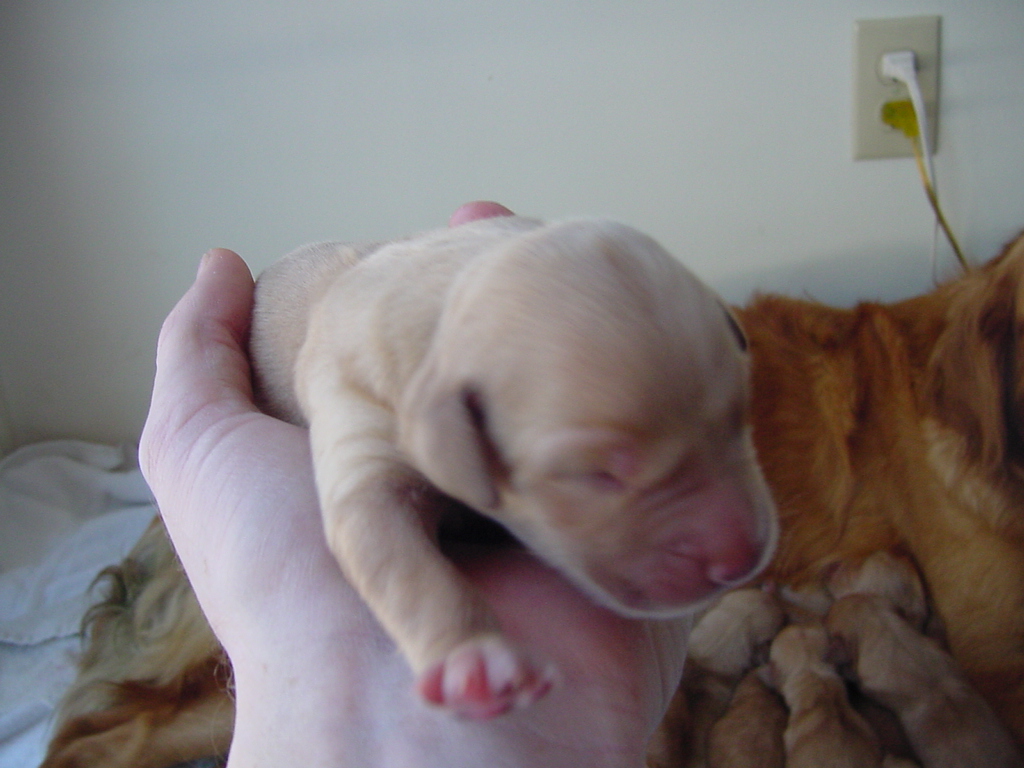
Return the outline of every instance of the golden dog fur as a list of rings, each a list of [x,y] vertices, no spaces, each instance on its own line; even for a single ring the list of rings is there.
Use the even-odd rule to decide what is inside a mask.
[[[890,305],[865,304],[846,311],[804,301],[767,296],[754,301],[740,312],[753,352],[754,426],[759,458],[778,505],[782,534],[769,577],[792,586],[823,581],[839,562],[860,560],[879,550],[905,549],[920,568],[934,610],[944,627],[950,649],[971,682],[984,694],[1021,744],[1024,740],[1024,284],[1024,238],[1018,238],[990,263],[923,296]]]
[[[164,768],[184,761],[228,753],[233,728],[234,702],[229,692],[230,666],[200,608],[169,541],[161,520],[155,519],[124,562],[103,572],[99,578],[107,587],[108,597],[86,615],[89,643],[80,662],[80,673],[64,698],[44,766],[124,768]]]
[[[769,575],[781,590],[813,596],[809,603],[828,605],[827,583],[845,563],[859,563],[879,551],[906,553],[922,574],[929,605],[945,631],[952,657],[1020,744],[1024,742],[1024,390],[1024,238],[1017,239],[990,263],[925,295],[888,305],[864,304],[848,310],[777,296],[761,296],[737,312],[751,342],[754,434],[760,460],[779,509],[782,537]],[[75,731],[78,718],[64,716],[57,737]],[[142,680],[183,671],[162,666],[141,675]],[[70,697],[69,708],[89,684],[79,684]],[[89,652],[92,664],[106,652],[101,648]],[[93,629],[92,649],[105,635]],[[146,703],[140,699],[139,717],[147,715]],[[110,671],[110,679],[123,679],[125,675]],[[71,764],[54,759],[48,766]]]

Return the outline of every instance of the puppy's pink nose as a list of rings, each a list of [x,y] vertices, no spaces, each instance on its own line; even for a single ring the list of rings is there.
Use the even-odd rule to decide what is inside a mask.
[[[740,536],[729,542],[729,546],[711,555],[708,562],[706,574],[709,581],[720,586],[730,586],[742,582],[755,571],[761,563],[763,548],[745,536]]]
[[[685,496],[668,508],[667,522],[647,541],[636,547],[631,556],[617,558],[613,562],[595,563],[589,572],[594,584],[599,585],[614,602],[641,615],[680,615],[695,604],[754,577],[772,555],[777,537],[777,526],[770,498],[756,483],[745,485],[726,478]]]
[[[772,536],[762,528],[761,518],[764,511],[757,508],[757,502],[731,483],[717,483],[706,488],[677,519],[669,537],[653,548],[652,557],[643,561],[644,568],[632,571],[632,582],[652,606],[681,606],[738,585],[752,578],[763,565],[772,548]]]
[[[766,556],[770,555],[774,542],[774,512],[768,498],[759,496],[756,485],[749,490],[739,483],[719,482],[710,485],[702,494],[696,507],[699,511],[691,517],[686,534],[705,566],[705,575],[708,581],[719,586],[733,586],[751,577],[764,563]]]

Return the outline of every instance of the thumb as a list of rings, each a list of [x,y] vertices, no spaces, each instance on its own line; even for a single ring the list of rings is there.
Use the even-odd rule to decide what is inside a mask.
[[[232,414],[253,411],[250,376],[246,347],[253,301],[254,280],[243,260],[234,252],[224,249],[209,251],[203,258],[195,281],[164,321],[157,344],[156,369],[149,415],[140,442],[140,458],[144,471],[154,465],[154,452],[184,431],[195,432],[190,437],[198,440],[203,429],[216,419]]]

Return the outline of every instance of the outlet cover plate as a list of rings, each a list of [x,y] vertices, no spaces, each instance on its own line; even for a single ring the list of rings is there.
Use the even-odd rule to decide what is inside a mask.
[[[853,154],[855,160],[912,156],[913,152],[906,135],[880,121],[881,109],[886,102],[910,98],[906,86],[882,76],[880,70],[881,57],[885,53],[911,49],[916,55],[918,81],[921,89],[928,121],[929,141],[933,154],[937,149],[940,52],[940,15],[902,18],[862,20],[855,22],[854,51]]]

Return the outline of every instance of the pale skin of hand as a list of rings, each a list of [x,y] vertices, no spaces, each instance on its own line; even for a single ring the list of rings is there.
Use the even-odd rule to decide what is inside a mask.
[[[342,575],[324,541],[305,430],[265,416],[253,406],[245,343],[252,303],[253,279],[241,258],[229,250],[213,250],[203,258],[196,281],[167,318],[161,331],[151,407],[140,445],[141,462],[178,553],[208,619],[232,662],[236,681],[237,715],[229,768],[361,766],[415,768],[501,766],[529,768],[642,767],[646,744],[668,705],[682,672],[688,622],[642,622],[623,619],[591,603],[557,574],[526,553],[509,549],[468,559],[461,566],[492,606],[504,629],[518,644],[557,667],[556,685],[544,699],[527,708],[484,722],[461,721],[426,704],[415,693],[412,672]],[[451,218],[451,225],[511,212],[494,202],[463,205]]]

